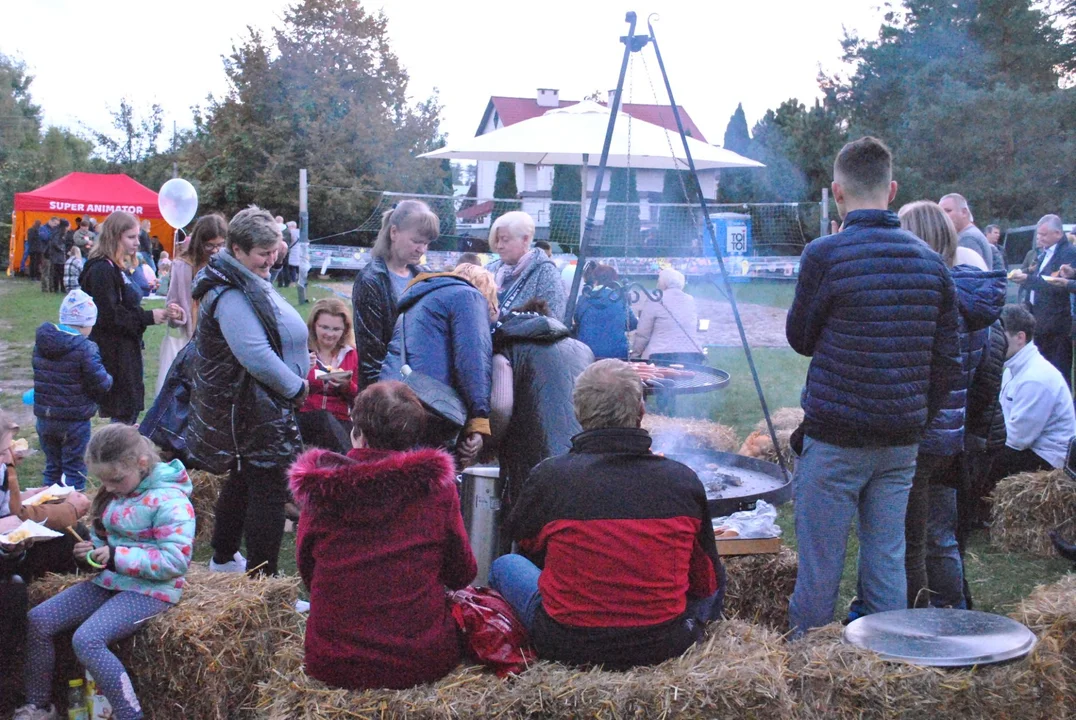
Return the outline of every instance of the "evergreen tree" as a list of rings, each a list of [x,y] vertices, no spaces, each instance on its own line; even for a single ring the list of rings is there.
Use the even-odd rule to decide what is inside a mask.
[[[702,234],[701,225],[696,229],[697,208],[694,204],[700,199],[700,190],[691,173],[687,171],[665,170],[663,181],[662,202],[658,223],[658,240],[664,252],[671,254],[689,254]]]
[[[579,245],[580,225],[580,206],[582,189],[581,168],[577,166],[565,165],[555,165],[553,182],[551,190],[551,199],[555,202],[551,205],[550,216],[550,240],[570,248],[575,248]]]
[[[757,171],[750,169],[726,169],[720,171],[718,175],[718,198],[720,202],[742,202],[748,200],[753,193],[751,185],[752,173]],[[750,156],[751,138],[741,102],[729,120],[725,131],[723,144],[724,148],[745,156]]]
[[[521,209],[521,203],[514,199],[518,196],[515,172],[515,163],[501,162],[498,165],[495,178],[494,193],[495,202],[491,216],[491,223],[503,214]]]
[[[636,181],[636,173],[634,169],[616,168],[612,170],[608,198],[608,203],[631,203],[626,205],[606,205],[601,241],[602,245],[619,256],[620,250],[624,250],[626,255],[631,255],[633,249],[640,247],[641,233],[639,200]]]
[[[724,136],[723,147],[734,152],[742,154],[748,150],[751,138],[749,132],[745,114],[741,103],[739,103],[733,115],[731,116],[726,128]]]
[[[954,190],[968,196],[978,221],[1033,222],[1039,215],[1073,208],[1076,185],[1068,170],[1076,161],[1073,138],[1073,90],[1058,88],[1063,72],[1075,65],[1073,45],[1033,0],[905,0],[899,8],[889,12],[876,40],[844,37],[844,58],[853,71],[845,81],[823,80],[823,89],[832,93],[847,120],[852,138],[871,133],[887,141],[894,153],[894,173],[901,187],[895,205],[926,197],[935,198]]]

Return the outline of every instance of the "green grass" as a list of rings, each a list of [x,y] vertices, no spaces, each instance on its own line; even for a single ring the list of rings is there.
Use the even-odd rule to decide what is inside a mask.
[[[34,332],[39,323],[56,319],[61,295],[43,295],[36,284],[0,276],[0,402],[0,407],[17,412],[33,449],[38,447],[31,411],[21,403],[21,393],[32,384],[30,365]],[[1037,584],[1057,581],[1069,568],[1060,558],[1046,559],[1000,551],[990,546],[984,533],[972,536],[966,558],[966,568],[977,609],[1006,613]],[[763,416],[742,348],[712,347],[708,349],[708,362],[731,373],[730,386],[716,393],[678,398],[678,410],[684,414],[712,419],[734,427],[743,438]],[[770,410],[798,405],[809,361],[789,349],[757,348],[752,351]],[[790,303],[794,287],[791,283],[755,282],[733,286],[739,301],[784,307]],[[147,407],[151,404],[163,327],[155,326],[146,330],[145,377]],[[838,611],[842,616],[854,592],[857,545],[854,530],[849,540]],[[790,503],[779,508],[779,520],[787,544],[794,549],[796,545],[793,511]],[[287,534],[280,555],[280,572],[295,574],[294,534]],[[27,482],[43,469],[43,455],[39,452],[27,459],[21,469]],[[717,297],[716,290],[699,283],[688,289],[700,296]],[[202,544],[195,550],[195,560],[208,561],[211,550]],[[294,287],[282,291],[292,305],[298,304]],[[311,299],[316,300],[330,293],[311,286]]]

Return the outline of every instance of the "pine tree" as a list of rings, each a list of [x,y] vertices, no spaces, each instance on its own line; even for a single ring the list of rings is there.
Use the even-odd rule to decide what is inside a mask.
[[[726,169],[719,172],[718,197],[721,202],[744,202],[749,200],[753,194],[750,169]],[[747,156],[751,145],[751,138],[741,102],[728,122],[724,136],[723,147],[739,154]]]
[[[730,118],[725,131],[723,143],[723,147],[734,152],[742,154],[746,152],[749,146],[751,138],[749,132],[745,114],[741,103],[739,103],[734,113]]]
[[[608,203],[635,203],[628,205],[607,205],[602,229],[601,244],[611,253],[618,249],[623,249],[626,255],[632,254],[631,250],[639,246],[641,237],[640,217],[635,169],[617,168],[612,170],[608,199]]]
[[[665,252],[672,254],[685,254],[691,251],[694,244],[701,236],[701,228],[695,228],[696,207],[690,207],[699,200],[700,192],[692,174],[686,171],[666,170],[664,174],[662,197],[662,203],[666,205],[661,208],[658,223],[658,234],[659,242]],[[671,207],[666,204],[676,204],[680,207]]]
[[[497,168],[494,189],[494,205],[491,217],[491,223],[503,214],[521,209],[521,203],[514,199],[518,196],[515,173],[515,163],[500,162]]]
[[[580,230],[580,202],[582,187],[579,167],[567,165],[555,165],[553,184],[551,190],[551,199],[555,202],[551,205],[550,218],[550,241],[572,248],[578,246]],[[563,202],[573,204],[560,204]]]

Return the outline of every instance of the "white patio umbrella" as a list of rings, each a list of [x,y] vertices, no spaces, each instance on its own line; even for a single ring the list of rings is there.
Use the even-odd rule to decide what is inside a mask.
[[[567,107],[552,109],[544,114],[422,155],[423,158],[485,160],[548,165],[587,165],[590,157],[600,157],[609,121],[609,108],[592,101],[583,101]],[[688,170],[688,166],[682,145],[676,132],[619,113],[615,125],[607,163],[609,167]],[[689,137],[688,144],[697,169],[765,167],[764,165],[729,150],[713,146]]]
[[[581,165],[582,192],[580,212],[586,213],[588,163],[591,157],[600,158],[610,117],[610,109],[593,101],[585,100],[574,105],[552,109],[542,115],[418,156],[433,159],[463,159],[521,163],[539,165]],[[607,161],[607,167],[689,170],[684,150],[677,133],[620,112],[617,116]],[[763,164],[728,150],[707,144],[689,137],[688,142],[696,169],[743,168],[762,168]],[[580,242],[585,228],[580,222]]]

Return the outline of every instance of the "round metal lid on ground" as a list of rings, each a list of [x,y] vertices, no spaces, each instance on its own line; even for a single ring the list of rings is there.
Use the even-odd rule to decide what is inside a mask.
[[[1037,638],[1027,627],[1007,617],[978,611],[931,608],[889,611],[865,616],[850,623],[843,632],[844,642],[877,652],[883,659],[927,666],[956,667],[996,663],[1022,657],[1034,648]]]

